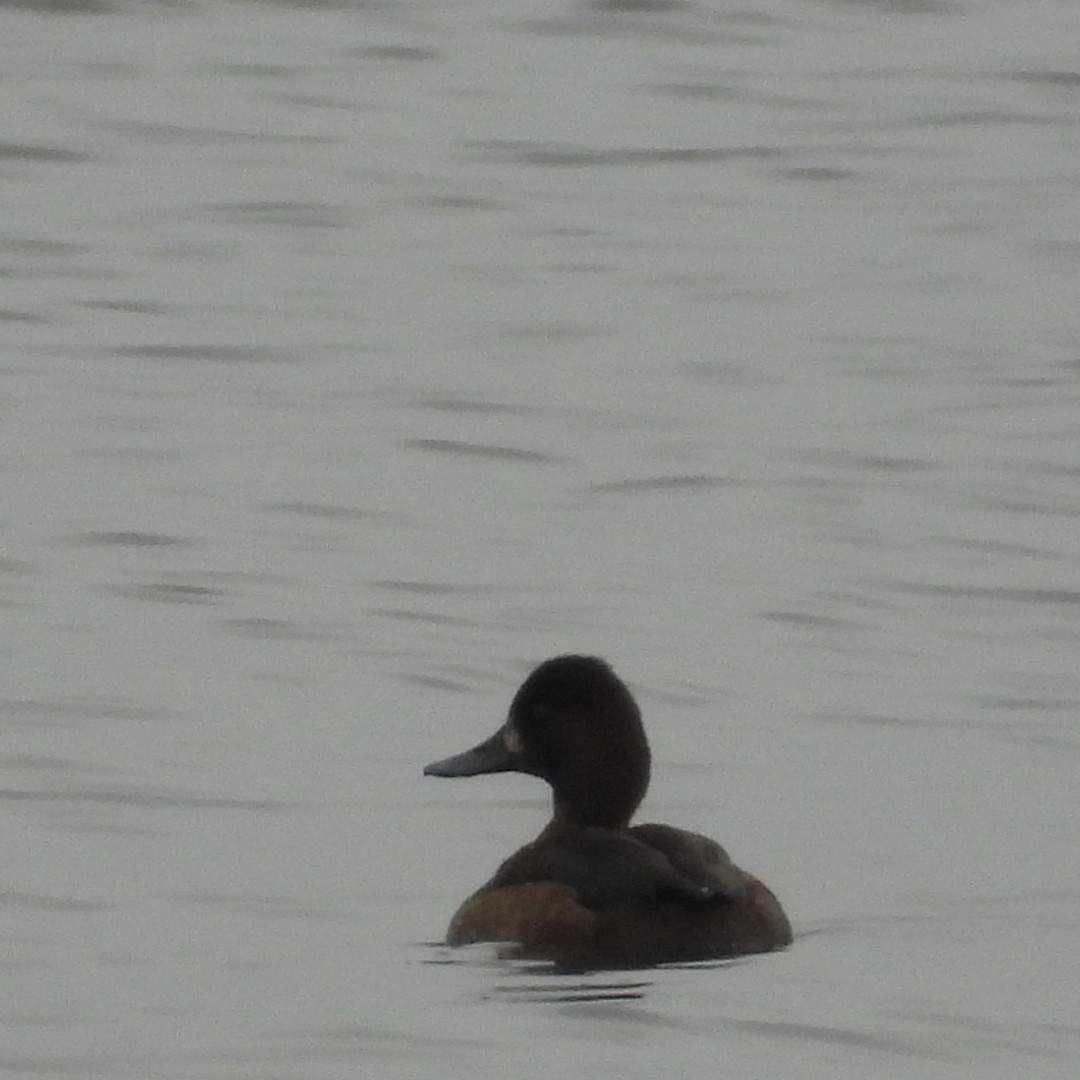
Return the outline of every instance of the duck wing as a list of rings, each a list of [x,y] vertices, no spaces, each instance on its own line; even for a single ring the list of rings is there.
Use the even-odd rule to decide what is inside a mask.
[[[659,845],[649,843],[627,832],[596,828],[579,828],[555,838],[541,838],[518,851],[503,863],[486,888],[494,888],[538,882],[554,882],[572,887],[583,905],[592,910],[634,901],[653,901],[670,898],[697,903],[712,901],[717,893],[708,883],[695,880],[676,867]]]
[[[699,888],[707,889],[711,898],[733,902],[745,899],[747,888],[746,875],[735,865],[726,852],[718,843],[700,834],[666,825],[649,823],[635,826],[628,831],[633,837],[663,855],[679,875]]]

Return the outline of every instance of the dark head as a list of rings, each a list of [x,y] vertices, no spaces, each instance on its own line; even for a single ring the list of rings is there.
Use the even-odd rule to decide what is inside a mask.
[[[544,778],[553,787],[556,819],[576,824],[618,828],[626,825],[647,790],[650,770],[650,753],[639,710],[629,690],[605,662],[597,658],[571,655],[553,658],[540,665],[526,679],[512,701],[506,723],[493,736],[470,751],[426,766],[425,775],[465,776],[514,770]]]

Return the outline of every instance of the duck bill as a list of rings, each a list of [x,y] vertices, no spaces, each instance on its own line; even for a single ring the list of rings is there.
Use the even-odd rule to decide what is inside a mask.
[[[502,728],[491,737],[470,750],[427,765],[423,771],[424,775],[444,777],[460,777],[510,771],[521,771],[521,758],[506,728]]]

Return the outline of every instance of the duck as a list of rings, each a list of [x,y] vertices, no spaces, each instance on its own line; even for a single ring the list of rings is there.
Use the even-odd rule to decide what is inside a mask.
[[[703,835],[665,824],[630,824],[650,784],[651,753],[637,701],[607,662],[595,656],[562,655],[544,661],[529,674],[512,699],[505,722],[494,734],[473,748],[427,765],[423,775],[454,778],[513,771],[546,780],[553,794],[553,817],[537,837],[506,859],[488,881],[466,899],[452,916],[444,941],[451,947],[497,941],[523,958],[547,961],[565,971],[642,968],[664,964],[723,959],[781,949],[792,942],[792,926],[777,897],[762,881],[737,866],[718,843]]]

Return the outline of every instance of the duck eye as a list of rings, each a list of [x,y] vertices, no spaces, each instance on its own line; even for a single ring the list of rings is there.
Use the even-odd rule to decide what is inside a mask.
[[[522,745],[520,735],[515,727],[510,724],[504,726],[503,735],[503,740],[505,745],[510,752],[514,754],[520,753]]]

